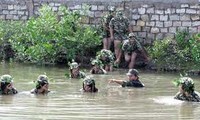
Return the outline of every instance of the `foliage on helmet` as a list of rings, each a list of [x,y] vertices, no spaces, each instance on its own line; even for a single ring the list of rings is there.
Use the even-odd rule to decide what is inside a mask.
[[[2,75],[1,78],[1,82],[8,83],[14,82],[13,81],[13,79],[10,75],[6,74],[4,75]]]
[[[187,92],[189,92],[189,93],[194,91],[194,84],[193,80],[189,77],[182,77],[178,79],[173,81],[173,82],[175,86],[179,86],[182,85],[182,89]]]
[[[83,83],[84,85],[88,85],[88,86],[92,85],[96,85],[95,84],[94,78],[93,80],[92,78],[87,76],[84,80]]]
[[[103,66],[103,65],[102,61],[96,58],[97,59],[92,59],[91,62],[92,65],[97,65],[101,67]]]
[[[68,62],[68,64],[70,68],[71,69],[78,68],[79,67],[78,63],[73,60],[72,59],[72,63]]]

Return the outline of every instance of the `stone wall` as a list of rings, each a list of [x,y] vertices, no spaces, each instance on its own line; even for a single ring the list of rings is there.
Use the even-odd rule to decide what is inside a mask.
[[[166,37],[171,37],[173,38],[177,30],[181,30],[186,29],[191,33],[195,33],[200,32],[200,0],[108,0],[51,0],[0,0],[0,19],[7,20],[28,20],[31,16],[38,15],[38,11],[39,7],[43,4],[47,4],[51,6],[54,11],[58,11],[59,7],[63,4],[73,10],[78,10],[82,9],[84,4],[87,4],[91,6],[91,8],[87,18],[84,20],[85,24],[99,25],[101,17],[107,13],[110,6],[114,6],[121,9],[125,10],[125,15],[130,19],[132,27],[134,32],[141,37],[146,39],[145,42],[150,43],[156,39],[162,39]]]

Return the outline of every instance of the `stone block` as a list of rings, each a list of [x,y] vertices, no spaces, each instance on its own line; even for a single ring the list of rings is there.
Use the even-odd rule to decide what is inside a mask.
[[[134,26],[136,25],[136,21],[130,21],[130,24]]]
[[[98,6],[96,5],[91,5],[91,10],[95,10],[94,11],[98,10]]]
[[[0,19],[2,20],[5,20],[5,15],[0,15]]]
[[[13,16],[13,20],[19,20],[19,16],[15,15]]]
[[[160,15],[160,21],[168,21],[168,15]]]
[[[138,8],[138,13],[143,15],[144,13],[145,15],[146,9],[146,8]]]
[[[54,11],[58,11],[58,7],[52,7],[53,12]]]
[[[172,21],[168,21],[164,22],[164,27],[171,27],[172,25]]]
[[[136,32],[141,31],[141,26],[133,26],[133,32]]]
[[[21,10],[26,10],[27,8],[27,6],[23,5],[25,6],[21,6],[20,9]]]
[[[155,34],[151,33],[147,33],[147,40],[155,40]]]
[[[197,10],[193,9],[186,9],[186,13],[191,14],[196,14],[197,12]]]
[[[81,9],[82,8],[81,5],[76,5],[72,8],[77,9]]]
[[[7,10],[3,10],[2,13],[3,14],[7,15],[8,13],[9,15],[9,11]]]
[[[155,26],[155,22],[153,21],[149,22],[146,22],[146,26],[154,27]]]
[[[49,6],[54,7],[55,5],[55,3],[51,2],[50,1]]]
[[[187,11],[183,8],[181,9],[176,9],[176,13],[181,14],[183,14]]]
[[[164,27],[163,22],[157,21],[156,22],[156,27]]]
[[[158,14],[163,15],[164,14],[164,10],[155,10],[155,14]]]
[[[181,26],[181,21],[173,21],[173,26],[178,27],[176,26]]]
[[[193,21],[197,21],[198,20],[199,21],[200,20],[200,16],[198,15],[191,15],[191,20]]]
[[[151,20],[157,20],[158,22],[159,18],[159,15],[152,15]]]
[[[9,12],[9,14],[14,15],[15,15],[19,12],[15,10],[13,10]]]
[[[189,8],[189,4],[183,4],[182,3],[181,8]]]
[[[132,17],[133,20],[137,20],[140,19],[140,15],[136,14],[133,14]]]
[[[13,19],[13,15],[6,15],[6,20],[12,20]]]
[[[181,21],[187,21],[191,20],[190,17],[190,15],[184,15],[186,14],[180,16],[180,18]]]
[[[184,26],[188,27],[192,26],[192,23],[190,22],[182,22],[182,26]]]
[[[178,15],[171,15],[169,16],[170,20],[180,20],[180,16]]]
[[[146,8],[150,7],[149,6],[148,4],[144,4],[142,5],[141,6],[141,7]]]
[[[189,27],[189,33],[197,33],[198,32],[198,28],[196,27]]]
[[[163,33],[168,33],[168,28],[160,28],[160,32]]]
[[[133,9],[130,11],[134,14],[138,14],[138,9]]]
[[[20,6],[18,5],[14,5],[14,9],[16,10],[20,10]]]
[[[88,12],[88,16],[93,17],[94,17],[95,13],[96,12],[90,11]]]
[[[155,13],[154,8],[147,8],[146,13],[152,14]]]
[[[200,33],[200,26],[198,26],[197,29],[198,29],[198,33]]]
[[[185,27],[181,26],[177,28],[177,31],[185,31],[186,30],[187,32],[188,28],[189,27]]]
[[[147,32],[149,33],[151,29],[150,27],[142,27],[142,31]]]
[[[151,33],[159,33],[159,31],[160,33],[159,28],[154,27],[152,28],[151,29]]]
[[[58,7],[62,5],[59,3],[55,3],[55,5],[53,6]]]
[[[192,23],[192,26],[200,26],[200,21],[196,21]]]
[[[141,20],[145,21],[149,21],[150,17],[149,19],[149,15],[141,15]]]
[[[8,5],[8,10],[13,10],[14,8],[14,6],[12,5]]]
[[[193,9],[200,9],[200,6],[197,4],[193,5],[190,5],[190,8]]]
[[[141,20],[138,20],[137,22],[137,26],[145,26],[145,22]]]
[[[177,31],[177,27],[169,27],[169,33],[176,33]]]
[[[101,6],[98,6],[98,10],[101,11],[105,10],[105,7],[103,5],[99,5]]]
[[[164,37],[163,33],[159,33],[155,35],[156,40],[162,40]]]
[[[21,20],[27,20],[28,18],[28,16],[23,16],[22,15]]]
[[[171,8],[167,8],[165,11],[165,14],[171,14]]]
[[[94,16],[98,18],[99,17],[103,17],[102,14],[103,16],[102,12],[98,11],[97,10],[94,14],[96,15]]]
[[[138,36],[144,38],[148,37],[147,36],[147,33],[145,32],[138,32]]]

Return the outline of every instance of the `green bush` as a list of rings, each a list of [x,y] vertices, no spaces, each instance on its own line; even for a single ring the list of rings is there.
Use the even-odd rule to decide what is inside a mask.
[[[33,17],[25,23],[23,29],[20,29],[20,34],[13,35],[11,42],[13,48],[16,52],[16,59],[23,61],[28,61],[40,63],[53,63],[60,62],[61,60],[66,62],[71,59],[75,58],[77,56],[83,56],[88,49],[93,48],[100,45],[101,41],[96,29],[90,26],[84,26],[81,22],[82,17],[85,17],[85,15],[81,14],[81,11],[71,11],[65,7],[60,7],[60,10],[56,13],[52,11],[51,7],[44,5],[39,11],[39,17]],[[87,10],[84,11],[83,13]]]
[[[176,34],[175,40],[169,39],[160,40],[156,40],[153,44],[149,49],[149,53],[151,57],[159,69],[164,69],[177,70],[186,69],[184,70],[191,69],[195,69],[199,67],[200,65],[199,61],[200,59],[200,45],[199,34],[193,35],[195,36],[190,36],[188,32],[186,31],[181,31]]]

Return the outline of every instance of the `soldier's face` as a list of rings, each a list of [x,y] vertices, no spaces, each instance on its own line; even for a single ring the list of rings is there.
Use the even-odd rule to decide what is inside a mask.
[[[75,76],[76,75],[79,73],[79,68],[74,68],[73,70],[72,68],[72,72]]]

